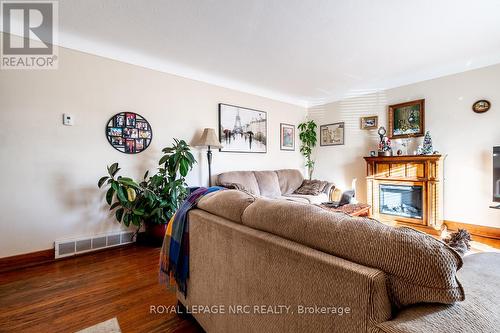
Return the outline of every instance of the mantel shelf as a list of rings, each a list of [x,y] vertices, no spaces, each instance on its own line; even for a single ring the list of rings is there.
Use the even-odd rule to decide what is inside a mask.
[[[428,160],[433,161],[444,159],[446,155],[435,154],[433,155],[411,155],[389,156],[372,156],[364,157],[365,161],[392,161],[390,162],[397,161],[424,161]]]

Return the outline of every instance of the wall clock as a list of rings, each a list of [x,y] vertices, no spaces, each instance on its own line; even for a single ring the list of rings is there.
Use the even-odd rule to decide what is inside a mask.
[[[489,101],[485,100],[480,100],[474,103],[472,108],[474,112],[478,113],[482,113],[486,112],[490,109],[491,105],[491,104]]]
[[[116,114],[112,117],[109,120],[106,127],[106,135],[109,142],[114,148],[123,153],[132,154],[139,153],[146,149],[150,145],[152,138],[152,128],[146,119],[138,114],[131,112],[122,112]]]

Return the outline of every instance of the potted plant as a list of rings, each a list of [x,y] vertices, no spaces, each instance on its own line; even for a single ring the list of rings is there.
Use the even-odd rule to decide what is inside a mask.
[[[174,144],[170,147],[165,148],[161,151],[164,153],[159,162],[158,172],[150,178],[147,183],[147,188],[152,190],[160,199],[160,209],[151,221],[146,221],[145,225],[147,233],[151,235],[161,235],[162,239],[165,232],[166,224],[170,220],[189,193],[188,187],[185,181],[185,178],[196,162],[196,161],[190,150],[190,146],[183,140],[174,139]]]
[[[300,152],[302,153],[306,160],[305,166],[308,168],[308,172],[309,178],[311,181],[314,168],[315,162],[312,158],[312,149],[316,146],[317,140],[316,130],[317,126],[313,119],[299,124],[298,129],[300,130],[299,137],[300,141],[301,139],[301,143]]]
[[[137,182],[128,177],[117,176],[120,169],[117,162],[107,168],[109,174],[99,179],[97,187],[109,186],[106,195],[106,201],[110,206],[110,210],[115,210],[116,220],[128,227],[131,223],[139,228],[144,225],[147,236],[152,239],[162,239],[166,229],[166,225],[188,193],[188,189],[185,178],[196,162],[190,151],[189,145],[183,140],[174,139],[174,144],[162,150],[164,154],[159,161],[160,166],[156,174],[148,178],[149,172],[146,172],[141,182]]]

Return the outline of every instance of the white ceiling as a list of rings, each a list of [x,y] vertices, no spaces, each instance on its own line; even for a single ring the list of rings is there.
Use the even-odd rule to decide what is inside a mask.
[[[227,87],[306,106],[337,100],[347,95],[368,90],[389,88],[493,64],[500,63],[500,0],[235,0],[59,0],[59,40],[60,45]]]

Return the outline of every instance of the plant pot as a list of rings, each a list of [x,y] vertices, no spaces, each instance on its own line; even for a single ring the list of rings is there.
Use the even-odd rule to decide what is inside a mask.
[[[153,245],[161,245],[163,241],[166,232],[167,224],[144,223],[145,229],[145,235],[147,239],[147,243],[149,243]]]

